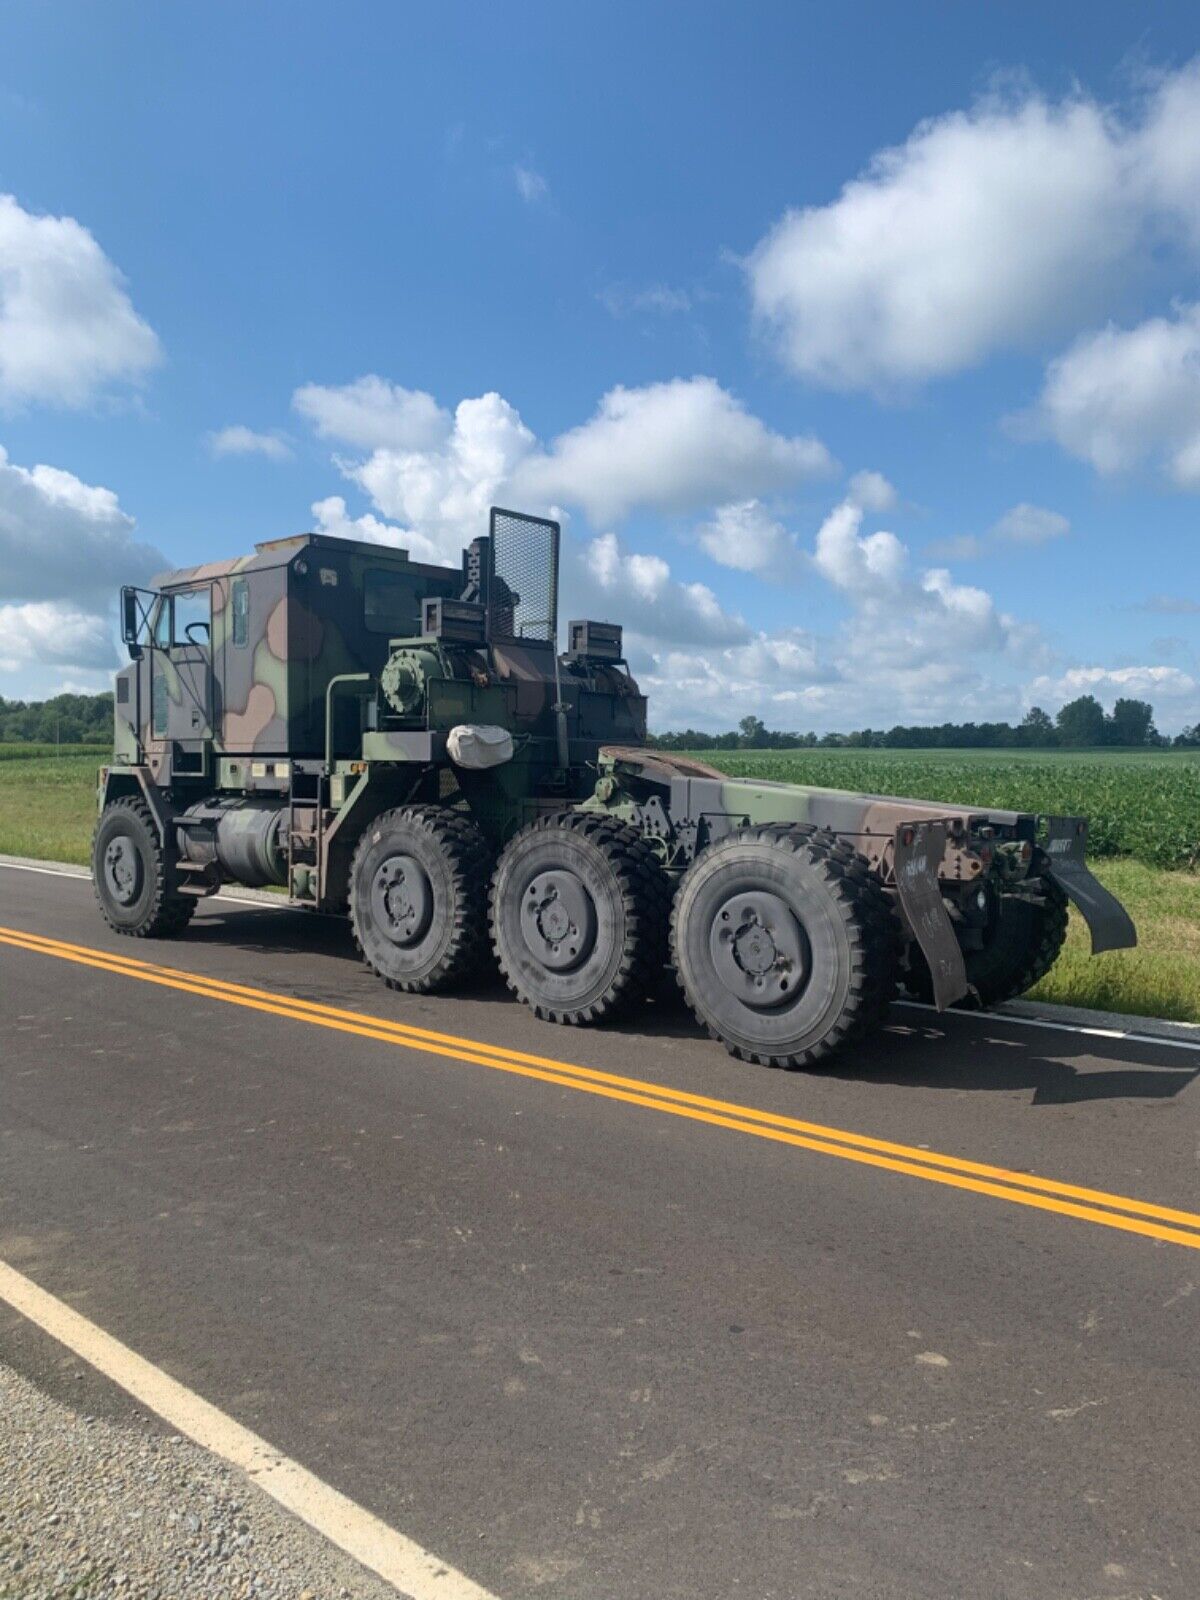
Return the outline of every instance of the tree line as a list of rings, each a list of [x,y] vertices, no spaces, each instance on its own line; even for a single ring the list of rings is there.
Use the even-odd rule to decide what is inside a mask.
[[[1120,698],[1108,714],[1093,695],[1084,695],[1064,705],[1053,718],[1042,708],[1033,706],[1020,723],[994,722],[902,726],[823,734],[769,730],[758,716],[743,717],[736,730],[715,734],[692,729],[650,735],[649,743],[664,749],[913,748],[1200,748],[1200,722],[1170,740],[1155,729],[1153,708],[1147,701]],[[113,693],[91,695],[65,693],[37,703],[0,698],[0,743],[25,742],[73,744],[110,741],[113,727]]]
[[[1033,706],[1019,724],[997,722],[896,726],[886,730],[867,728],[846,733],[783,732],[767,728],[758,716],[743,717],[736,730],[714,734],[693,729],[650,735],[650,743],[660,748],[676,750],[725,749],[856,748],[928,749],[933,748],[1087,748],[1106,747],[1143,749],[1200,748],[1200,722],[1170,739],[1156,730],[1152,705],[1145,701],[1120,697],[1108,714],[1093,695],[1083,695],[1064,705],[1053,718],[1042,707]]]
[[[0,743],[46,743],[51,744],[110,743],[113,735],[113,696],[111,692],[92,695],[64,693],[40,702],[28,702],[0,697]]]

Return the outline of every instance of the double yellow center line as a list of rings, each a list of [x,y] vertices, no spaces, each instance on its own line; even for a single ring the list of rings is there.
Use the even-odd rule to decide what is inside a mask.
[[[268,991],[0,926],[0,944],[210,999],[419,1052],[513,1074],[818,1153],[1167,1242],[1200,1249],[1200,1215],[1176,1209],[852,1132],[623,1076]]]

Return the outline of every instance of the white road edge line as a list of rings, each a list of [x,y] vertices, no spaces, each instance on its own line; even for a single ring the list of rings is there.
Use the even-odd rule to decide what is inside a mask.
[[[180,1434],[246,1474],[268,1495],[350,1556],[414,1600],[498,1600],[489,1592],[330,1486],[8,1265],[0,1260],[0,1299],[121,1387]]]
[[[984,1022],[1046,1029],[1131,1043],[1140,1043],[1200,1052],[1200,1040],[1178,1039],[1163,1035],[1153,1035],[1118,1029],[1065,1023],[1054,1020],[1016,1016],[999,1011],[971,1012],[955,1012],[958,1017]],[[914,1001],[896,1000],[895,1004],[899,1007],[929,1012],[935,1016],[941,1015],[935,1007]]]
[[[1069,1023],[1053,1020],[1017,1016],[997,1011],[978,1013],[967,1011],[954,1013],[962,1020],[1023,1026],[1144,1044],[1195,1051],[1200,1051],[1200,1040],[1178,1039],[1167,1036]],[[91,874],[84,869],[71,869],[63,867],[41,867],[23,863],[0,861],[0,868],[91,881]],[[221,891],[212,898],[274,911],[290,910],[286,904],[276,905],[264,900],[254,899]],[[916,1001],[898,1000],[896,1006],[939,1014],[934,1007]]]
[[[53,866],[37,866],[30,864],[6,861],[0,861],[0,868],[91,882],[91,873],[85,869]],[[286,903],[276,904],[266,898],[260,899],[220,891],[210,898],[276,911],[282,911],[291,909]]]

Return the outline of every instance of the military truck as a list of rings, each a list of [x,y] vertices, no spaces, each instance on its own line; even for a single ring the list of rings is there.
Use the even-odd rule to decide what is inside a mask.
[[[384,982],[409,994],[449,990],[493,956],[513,993],[543,1019],[582,1025],[625,1016],[673,974],[694,1014],[735,1056],[769,1065],[809,1066],[877,1027],[899,986],[939,1007],[992,1004],[1025,990],[1050,968],[1065,937],[1068,899],[1084,914],[1095,951],[1135,944],[1132,922],[1085,866],[1086,821],[727,777],[707,764],[647,746],[647,704],[625,661],[620,623],[572,619],[558,651],[559,525],[496,507],[487,532],[464,550],[461,570],[416,562],[402,549],[308,533],[257,545],[254,555],[162,574],[149,589],[122,590],[122,628],[131,659],[115,681],[115,761],[100,773],[94,864],[95,894],[111,928],[136,937],[180,934],[200,900],[228,884],[282,887],[291,906],[348,916],[363,959]]]

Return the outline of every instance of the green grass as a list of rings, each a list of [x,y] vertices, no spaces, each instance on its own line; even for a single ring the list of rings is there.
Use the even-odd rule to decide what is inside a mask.
[[[767,779],[996,808],[1088,816],[1090,856],[1133,856],[1150,865],[1174,869],[1194,867],[1200,859],[1200,752],[800,750],[794,751],[704,751],[695,754],[731,776]]]
[[[1095,875],[1124,903],[1138,927],[1139,943],[1137,950],[1109,952],[1092,958],[1086,928],[1080,916],[1072,909],[1067,943],[1052,971],[1026,998],[1129,1014],[1200,1023],[1200,874],[1162,871],[1131,859],[1093,862]]]
[[[1200,874],[1163,870],[1133,859],[1107,859],[1094,864],[1097,875],[1126,904],[1139,928],[1139,949],[1090,958],[1082,921],[1073,912],[1068,943],[1054,969],[1032,996],[1062,1004],[1200,1022]],[[74,746],[65,754],[41,753],[18,760],[9,755],[14,746],[0,746],[0,853],[87,864],[95,815],[95,776],[108,751]],[[887,789],[895,776],[907,780],[913,758],[906,752],[813,752],[821,777],[814,777],[807,753],[714,752],[721,765],[786,762],[791,776],[799,758],[808,781],[860,784],[840,762],[854,760],[875,767],[874,787]],[[929,793],[930,769],[971,767],[982,779],[997,766],[993,753],[936,752],[925,758],[918,792]],[[1076,757],[1068,754],[1050,760],[1079,771],[1090,764],[1137,765],[1144,762],[1151,773],[1164,758],[1153,755],[1122,760],[1121,756]],[[1194,807],[1200,807],[1200,761],[1177,763],[1190,774]],[[1079,810],[1093,809],[1086,788],[1075,796]],[[997,797],[976,792],[974,798],[1001,803]],[[1154,809],[1153,783],[1145,804]],[[889,766],[890,758],[900,762],[899,772]],[[754,775],[784,776],[775,770]],[[1023,772],[1034,763],[1023,757]]]
[[[17,760],[11,753],[14,749],[45,750],[45,746],[0,746],[0,853],[83,864],[90,860],[90,841],[95,822],[97,768],[112,756],[106,747],[65,747],[62,754],[42,753]]]

